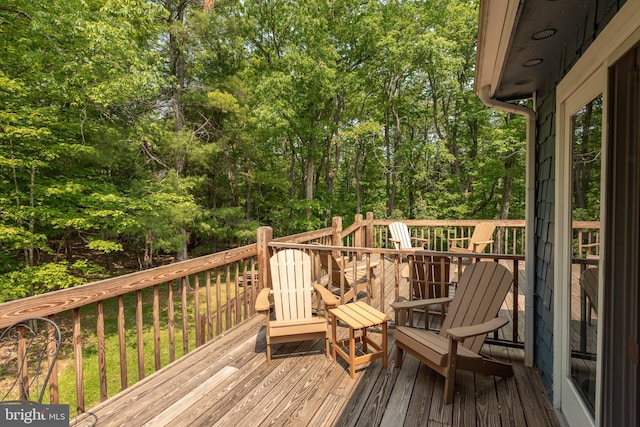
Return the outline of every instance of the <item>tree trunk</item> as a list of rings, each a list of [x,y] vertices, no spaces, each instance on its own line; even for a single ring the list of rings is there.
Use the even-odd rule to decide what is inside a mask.
[[[294,200],[296,194],[295,169],[296,157],[294,145],[292,141],[289,142],[291,149],[289,167],[288,175],[289,177],[289,196],[290,200]]]
[[[327,190],[328,197],[331,202],[327,204],[325,215],[325,223],[331,221],[332,215],[332,204],[334,193],[334,181],[338,172],[340,157],[340,150],[338,144],[333,144],[332,139],[327,141],[326,147],[327,155],[325,170],[326,192]],[[335,153],[331,154],[332,144],[335,148]]]
[[[183,261],[188,259],[188,244],[189,234],[187,230],[183,227],[180,227],[179,232],[183,237],[184,235],[185,240],[182,245],[181,249],[177,252],[176,257],[176,261]]]
[[[170,72],[175,79],[175,84],[172,89],[171,99],[175,123],[174,124],[174,130],[178,135],[182,132],[184,125],[184,115],[182,101],[182,97],[185,85],[185,59],[181,42],[178,37],[170,27],[169,34],[169,60]],[[170,13],[169,21],[170,25],[176,23],[184,24],[185,18],[185,10],[188,2],[182,1],[175,3],[171,0],[166,0],[165,6]],[[186,151],[183,155],[176,156],[175,165],[178,180],[185,172],[186,174],[188,159]],[[179,261],[187,259],[187,251],[188,235],[187,230],[182,227],[179,230],[183,237],[183,244],[176,254],[176,259]]]
[[[310,144],[309,151],[307,163],[306,178],[305,189],[305,200],[313,200],[314,194],[314,185],[315,169],[314,148],[314,144]],[[306,211],[306,218],[311,219],[313,214],[311,208],[307,206]]]
[[[390,217],[395,207],[395,202],[394,198],[395,194],[392,193],[392,177],[391,154],[391,150],[390,133],[389,126],[385,124],[384,128],[385,148],[386,153],[385,164],[386,191],[387,197],[387,217]]]
[[[251,220],[251,188],[252,190],[250,175],[250,171],[247,167],[247,169],[245,173],[246,178],[245,191],[245,218],[247,221]]]
[[[145,246],[143,262],[142,267],[145,269],[150,269],[153,265],[153,240],[149,231],[147,233],[145,240]]]
[[[356,214],[361,213],[361,200],[360,177],[360,170],[359,166],[361,154],[362,150],[363,152],[362,142],[360,141],[356,150],[355,165],[354,169],[356,200],[357,204],[356,205]]]
[[[391,110],[395,120],[394,145],[394,156],[392,164],[392,172],[391,176],[392,180],[392,196],[393,204],[395,204],[395,201],[398,183],[398,173],[399,165],[398,152],[400,151],[402,140],[402,132],[399,114],[396,110],[395,106],[392,101]],[[390,216],[393,212],[393,209],[389,214]]]
[[[589,152],[590,132],[593,103],[587,104],[584,116],[584,121],[582,125],[582,139],[579,141],[574,141],[573,153],[574,157],[574,175],[573,179],[574,199],[575,208],[587,209],[587,194],[589,190],[589,183],[591,171],[591,166]]]

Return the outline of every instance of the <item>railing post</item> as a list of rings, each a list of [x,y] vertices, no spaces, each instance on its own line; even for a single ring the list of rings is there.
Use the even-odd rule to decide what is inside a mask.
[[[342,224],[342,217],[332,217],[332,227],[331,246],[343,246],[342,239],[342,233],[343,229]]]
[[[358,227],[355,232],[354,245],[356,247],[362,247],[363,245],[363,238],[364,236],[362,228],[363,218],[362,214],[356,214],[354,217],[354,223],[358,225]]]
[[[374,239],[375,233],[373,221],[374,221],[374,216],[373,212],[367,212],[366,218],[365,241],[365,247],[371,247],[371,248],[375,247]]]
[[[343,228],[342,225],[342,217],[332,217],[332,229],[331,246],[343,246],[342,235]],[[340,257],[342,254],[338,251],[333,251],[333,257]]]
[[[258,227],[257,234],[257,252],[258,274],[258,290],[271,286],[269,280],[270,276],[269,265],[270,253],[268,245],[273,238],[273,231],[271,227],[266,226]]]

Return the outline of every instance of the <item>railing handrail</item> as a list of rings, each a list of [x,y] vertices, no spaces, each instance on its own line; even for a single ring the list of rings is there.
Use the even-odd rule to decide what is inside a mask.
[[[498,226],[518,226],[525,227],[525,220],[494,220],[490,219],[476,220],[440,220],[418,219],[414,219],[412,220],[401,220],[409,226],[441,226],[445,227],[470,226],[474,226],[481,222],[490,222]],[[372,224],[387,226],[392,223],[398,221],[398,219],[374,219]]]
[[[45,317],[57,314],[61,312],[87,305],[167,282],[214,268],[221,267],[240,259],[256,255],[257,251],[256,243],[246,246],[162,266],[90,283],[72,288],[60,290],[7,302],[0,304],[0,328],[6,327],[15,322],[32,317]]]
[[[320,251],[347,251],[352,253],[363,254],[400,255],[440,255],[454,258],[471,259],[475,258],[509,260],[514,260],[525,261],[525,254],[506,254],[484,253],[466,253],[447,251],[426,250],[420,249],[399,249],[341,246],[297,243],[279,242],[274,240],[267,245],[272,248],[287,249],[315,250]]]
[[[332,227],[328,227],[322,229],[305,232],[278,238],[276,238],[272,241],[281,242],[301,242],[313,240],[318,239],[324,237],[330,237],[332,234]]]
[[[15,322],[30,317],[44,317],[124,294],[210,269],[223,266],[238,259],[257,255],[256,243],[245,246],[184,261],[94,282],[76,287],[11,301],[0,304],[0,329]],[[274,239],[272,243],[283,242],[304,242],[332,235],[332,226],[322,229]],[[481,220],[403,220],[409,226],[473,226]],[[597,221],[574,221],[573,229],[597,229],[601,224]],[[498,226],[524,226],[524,220],[490,220]],[[373,219],[373,225],[386,226],[395,221],[388,219]],[[345,236],[362,226],[355,223],[344,230]],[[396,253],[387,248],[376,253]]]

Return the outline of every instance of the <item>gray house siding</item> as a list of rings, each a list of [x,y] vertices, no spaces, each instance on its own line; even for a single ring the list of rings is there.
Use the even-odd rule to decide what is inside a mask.
[[[537,93],[536,103],[537,119],[536,154],[536,176],[535,189],[536,193],[535,224],[535,299],[534,337],[535,341],[535,363],[541,374],[544,385],[551,393],[553,380],[553,301],[554,281],[553,250],[554,246],[555,160],[556,86],[576,62],[606,25],[624,4],[625,0],[597,0],[593,9],[586,11],[581,28],[565,29],[574,32],[575,36],[560,52],[554,63],[558,64],[555,73],[549,76],[548,87]]]
[[[554,159],[555,141],[555,91],[550,91],[545,97],[540,98],[537,107],[536,178],[536,220],[535,239],[536,243],[535,280],[535,321],[534,325],[535,349],[535,362],[541,374],[543,382],[550,392],[552,384],[553,364],[553,245],[555,165]]]

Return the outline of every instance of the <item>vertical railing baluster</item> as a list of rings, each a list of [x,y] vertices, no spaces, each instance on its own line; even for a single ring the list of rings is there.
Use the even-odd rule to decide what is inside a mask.
[[[25,337],[26,331],[26,327],[22,325],[17,327],[18,333],[17,358],[19,363],[18,370],[20,374],[20,399],[24,401],[30,401],[29,390],[29,377],[28,379],[29,364],[26,352],[26,341]]]
[[[143,308],[142,291],[137,289],[136,294],[136,323],[137,343],[138,373],[138,379],[141,380],[145,377],[144,354],[144,339],[143,316]]]
[[[518,326],[519,319],[518,306],[519,284],[519,262],[516,258],[513,261],[513,278],[513,324],[512,341],[517,344],[518,338],[519,324]]]
[[[380,311],[386,312],[385,301],[386,286],[385,285],[385,277],[386,273],[385,268],[385,259],[383,254],[380,254],[380,262],[379,266],[380,270],[380,281],[379,279],[380,287],[380,299],[379,297],[380,305]]]
[[[169,347],[169,357],[170,363],[174,361],[176,357],[175,352],[175,313],[174,300],[173,285],[173,281],[168,281],[168,296],[167,300],[168,306],[168,325]]]
[[[344,264],[344,257],[342,252],[339,252],[338,263],[339,261],[340,275],[340,282],[338,285],[340,289],[341,304],[344,304],[348,301],[345,301],[345,291]],[[330,277],[334,277],[331,275],[333,274],[331,266],[332,266],[332,263],[329,264],[330,270]],[[330,255],[333,256],[335,252]]]
[[[249,270],[249,260],[244,260],[240,261],[236,264],[241,265],[247,280],[242,281],[242,287],[239,286],[238,279],[236,281],[236,286],[239,292],[240,297],[242,304],[240,312],[241,316],[241,322],[248,318],[249,300],[249,284],[253,279],[252,270]],[[249,274],[246,273],[249,272]]]
[[[211,299],[211,271],[207,270],[205,273],[206,298],[206,308],[207,330],[207,340],[211,340],[213,337],[212,312]]]
[[[117,299],[118,301],[118,317],[117,321],[118,325],[119,352],[120,364],[120,374],[121,390],[125,390],[128,386],[127,363],[126,349],[125,326],[124,301],[124,295],[119,295]]]
[[[49,366],[53,365],[49,382],[50,404],[59,404],[58,372],[57,357],[54,361],[57,335],[56,331],[53,325],[49,324],[48,327],[48,348],[47,350]],[[49,315],[48,319],[55,323],[55,315]]]
[[[76,307],[73,311],[73,347],[75,360],[76,382],[76,410],[78,414],[85,412],[84,395],[84,382],[82,352],[81,324],[80,317],[80,309]]]
[[[402,264],[401,261],[402,254],[395,254],[394,257],[394,300],[397,301],[400,295],[400,268]],[[398,319],[396,314],[395,321],[397,325]]]
[[[104,310],[103,301],[98,301],[96,306],[97,310],[97,326],[96,330],[97,334],[98,358],[99,381],[100,385],[100,398],[101,402],[105,401],[108,397],[107,386],[107,380],[106,376],[107,372],[106,363],[105,337],[104,322]]]
[[[235,309],[235,320],[234,325],[239,323],[241,320],[241,313],[242,303],[240,299],[240,294],[239,290],[238,281],[239,263],[235,262],[235,287],[234,291]]]
[[[216,335],[220,335],[222,332],[222,319],[221,304],[222,300],[221,295],[221,272],[219,268],[216,268]]]
[[[201,328],[200,311],[199,285],[199,274],[194,274],[194,312],[195,334],[195,344],[196,348],[203,343],[203,332]]]
[[[233,324],[232,315],[232,310],[231,289],[230,284],[231,278],[230,265],[227,264],[225,271],[225,280],[226,298],[225,309],[226,319],[226,323],[223,328],[224,331],[230,329]]]
[[[181,307],[182,329],[183,355],[187,354],[189,351],[189,335],[188,324],[189,326],[188,317],[188,298],[187,289],[188,281],[186,276],[181,278]]]
[[[154,331],[153,335],[154,341],[154,355],[155,369],[156,371],[161,368],[160,347],[160,318],[159,295],[159,286],[154,284],[153,289],[153,327]]]
[[[257,283],[257,277],[253,277],[251,283],[250,291],[251,299],[249,303],[249,312],[254,315],[255,311],[256,291]],[[255,265],[255,259],[252,257],[250,260],[250,270],[252,275],[257,273],[257,268]]]

